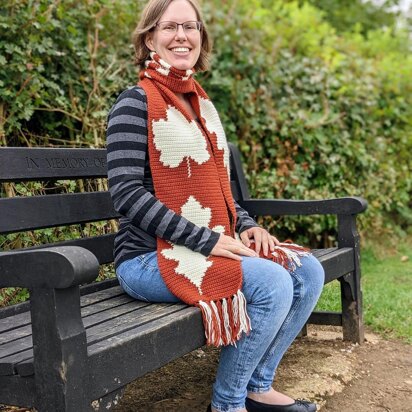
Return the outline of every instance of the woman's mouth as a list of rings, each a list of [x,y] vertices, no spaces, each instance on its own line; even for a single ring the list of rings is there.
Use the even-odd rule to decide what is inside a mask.
[[[174,48],[169,49],[169,50],[176,54],[180,55],[184,55],[190,52],[190,49],[186,47],[176,47]]]

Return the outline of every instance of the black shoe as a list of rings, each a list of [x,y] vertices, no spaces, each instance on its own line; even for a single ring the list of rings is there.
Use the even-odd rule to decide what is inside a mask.
[[[207,412],[211,412],[211,404],[209,404],[207,408]]]
[[[249,398],[246,398],[246,408],[248,412],[316,412],[317,408],[315,404],[308,401],[298,399],[294,403],[286,405],[272,405],[259,402],[253,400]]]

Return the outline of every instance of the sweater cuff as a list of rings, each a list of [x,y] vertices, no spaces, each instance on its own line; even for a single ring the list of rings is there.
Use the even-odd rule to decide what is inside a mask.
[[[212,231],[211,230],[210,236],[204,247],[199,251],[202,255],[207,256],[205,257],[209,256],[212,250],[217,243],[220,237],[220,233]]]

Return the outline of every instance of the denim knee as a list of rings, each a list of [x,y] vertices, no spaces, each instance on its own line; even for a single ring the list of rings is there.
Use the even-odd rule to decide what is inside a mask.
[[[252,258],[244,257],[242,262],[243,276],[243,285],[242,289],[248,303],[254,305],[260,305],[270,311],[275,307],[279,310],[283,307],[288,310],[292,304],[293,294],[293,282],[289,273],[281,266],[267,259],[257,258]]]

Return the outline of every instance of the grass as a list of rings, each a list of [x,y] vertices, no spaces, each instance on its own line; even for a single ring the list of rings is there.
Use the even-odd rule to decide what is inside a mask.
[[[375,331],[388,338],[400,338],[412,344],[412,240],[410,239],[398,247],[398,251],[389,253],[378,246],[369,245],[362,249],[362,259],[361,263],[362,273],[362,282],[364,317],[365,324],[369,326]],[[340,311],[340,286],[338,282],[332,282],[326,285],[316,308],[317,310]]]

